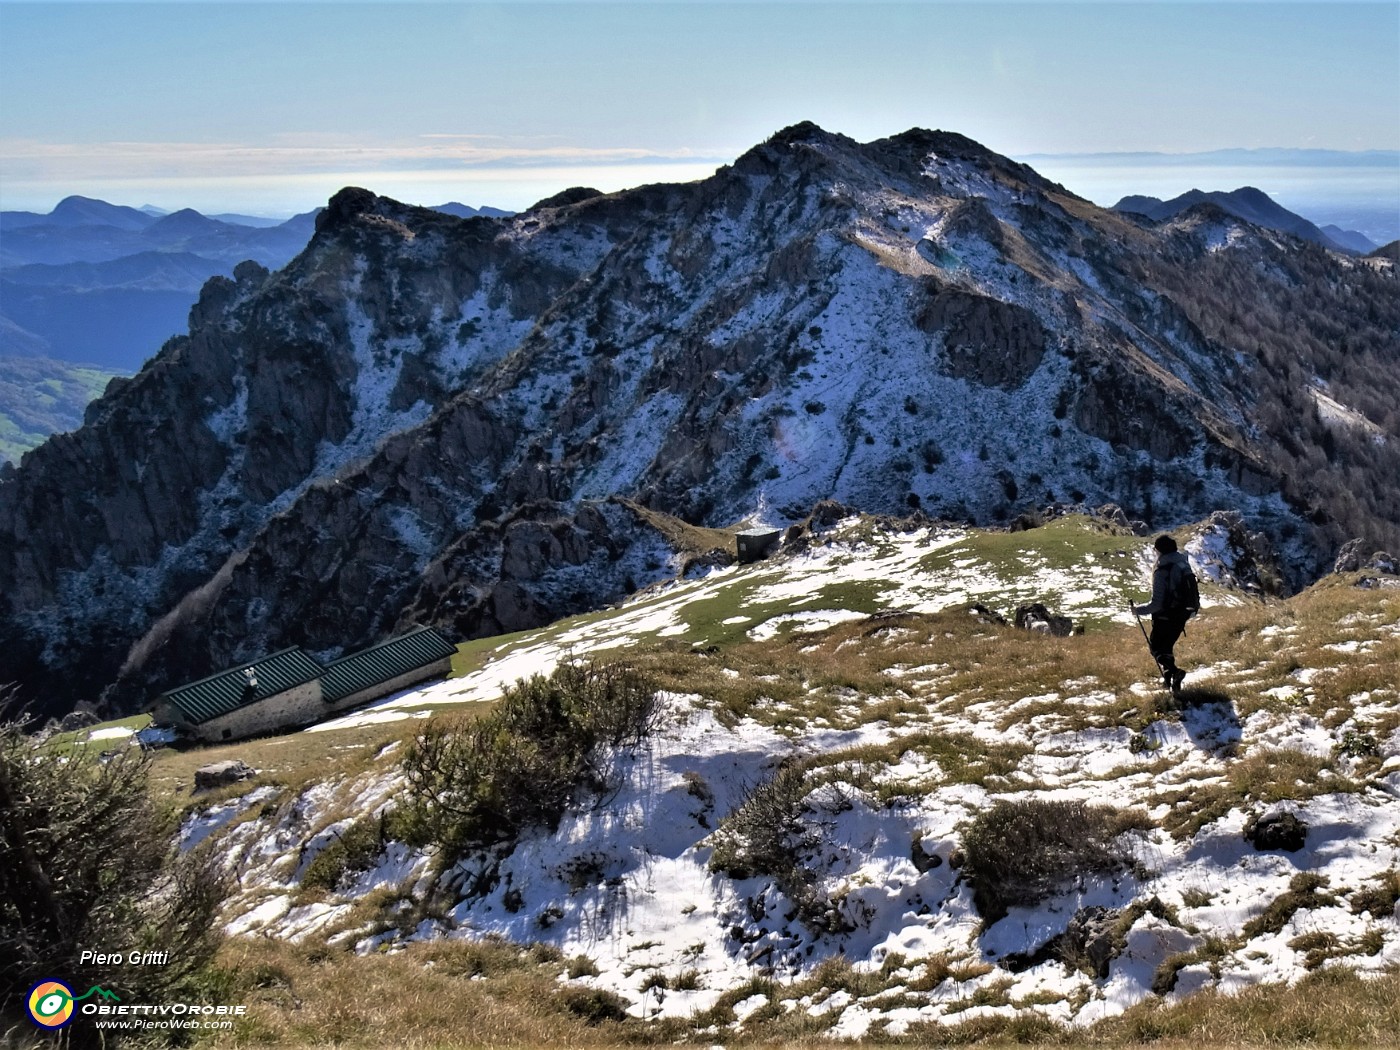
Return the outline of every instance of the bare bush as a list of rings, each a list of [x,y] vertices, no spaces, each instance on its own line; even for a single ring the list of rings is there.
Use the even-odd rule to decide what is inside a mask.
[[[768,875],[797,910],[798,916],[811,930],[822,932],[843,932],[853,928],[835,904],[821,889],[817,875],[803,859],[820,845],[819,830],[802,819],[810,809],[819,808],[834,811],[851,807],[848,797],[834,782],[812,782],[802,765],[796,763],[778,768],[773,777],[754,786],[734,812],[723,820],[712,839],[714,848],[708,867],[736,879]],[[814,805],[810,800],[816,790],[826,797]]]
[[[1130,827],[1142,827],[1146,815],[1120,812],[1106,807],[1090,807],[1079,801],[1030,799],[1021,801],[1000,801],[978,816],[963,834],[963,846],[966,858],[964,870],[973,885],[975,906],[989,925],[1004,916],[1010,907],[1036,905],[1078,874],[1122,868],[1129,859],[1113,840]]]

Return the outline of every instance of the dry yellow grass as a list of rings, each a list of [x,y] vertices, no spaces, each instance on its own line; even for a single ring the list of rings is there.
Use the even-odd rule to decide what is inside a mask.
[[[340,1048],[354,1050],[391,1046],[408,1050],[487,1048],[602,1048],[676,1044],[830,1049],[823,1023],[800,1010],[783,1011],[776,999],[841,990],[864,996],[879,995],[886,975],[857,973],[843,960],[831,960],[798,985],[784,987],[761,977],[732,990],[696,1021],[721,1024],[732,1018],[732,1004],[759,992],[775,1001],[746,1020],[743,1033],[695,1033],[693,1021],[674,1019],[652,1023],[598,1017],[615,1006],[558,980],[572,965],[552,949],[460,941],[413,945],[401,954],[361,956],[264,940],[231,941],[222,954],[227,996],[251,1008],[233,1032],[209,1034],[199,1044],[208,1047]],[[1233,996],[1208,991],[1166,1006],[1155,997],[1088,1030],[1066,1030],[1030,1009],[1013,1018],[981,1018],[958,1025],[920,1025],[897,1037],[879,1033],[857,1045],[968,1046],[995,1048],[1022,1045],[1074,1047],[1249,1050],[1288,1047],[1394,1047],[1400,1030],[1400,973],[1363,980],[1345,967],[1320,969],[1295,986],[1263,985]]]
[[[402,953],[364,956],[262,939],[241,939],[228,942],[220,959],[229,985],[226,994],[250,1009],[232,1033],[215,1033],[202,1044],[215,1047],[585,1047],[618,1045],[622,1040],[620,1022],[596,1017],[617,1006],[582,989],[563,989],[557,979],[570,965],[553,949],[523,948],[503,943],[456,941],[414,945]]]
[[[982,623],[963,610],[932,615],[897,615],[841,624],[823,632],[735,642],[709,653],[667,640],[634,648],[628,656],[676,693],[698,693],[730,719],[752,717],[781,728],[823,719],[839,727],[884,719],[901,725],[987,703],[989,708],[1039,694],[1101,693],[1102,703],[1025,705],[1003,727],[1054,716],[1070,728],[1123,726],[1134,729],[1176,715],[1165,694],[1142,695],[1132,686],[1152,679],[1150,660],[1135,627],[1108,627],[1063,640]],[[232,986],[254,1012],[238,1030],[206,1041],[219,1047],[606,1047],[677,1042],[828,1048],[821,1022],[773,1003],[747,1020],[744,1034],[696,1033],[690,1022],[589,1021],[588,1011],[615,1009],[605,998],[569,1000],[558,975],[584,969],[545,950],[455,942],[415,946],[401,954],[366,956],[247,939],[229,942],[222,960]],[[1028,1009],[1014,1020],[980,1019],[956,1027],[928,1026],[877,1041],[908,1045],[1202,1047],[1400,1046],[1400,975],[1364,981],[1345,971],[1323,966],[1296,991],[1266,985],[1232,998],[1209,992],[1167,1007],[1154,999],[1088,1031],[1067,1032]],[[1192,625],[1178,652],[1187,666],[1230,664],[1208,691],[1232,705],[1241,721],[1256,710],[1289,703],[1266,694],[1300,667],[1315,669],[1303,709],[1333,727],[1352,715],[1360,693],[1394,691],[1389,669],[1400,662],[1400,638],[1391,633],[1359,653],[1333,648],[1400,620],[1400,595],[1358,590],[1338,577],[1291,599],[1212,608]],[[422,728],[416,723],[275,738],[157,758],[153,778],[167,797],[186,805],[194,767],[225,757],[242,757],[265,770],[260,781],[294,786],[370,768],[385,744]],[[1164,824],[1183,834],[1239,803],[1354,786],[1344,777],[1319,778],[1329,760],[1300,753],[1249,751],[1211,767],[1201,781],[1172,785],[1184,797]],[[953,780],[981,781],[1015,767],[1021,751],[915,732],[897,746],[929,749]],[[862,975],[833,966],[820,971],[823,984],[873,996],[886,986],[883,975]],[[728,1023],[733,1003],[762,989],[791,999],[795,990],[759,980],[729,991],[701,1023]],[[823,757],[876,769],[899,756],[890,748],[865,748]],[[935,987],[967,964],[927,959],[912,983]],[[1400,703],[1369,725],[1379,738],[1400,723]],[[1270,626],[1296,632],[1286,637],[1259,632]]]
[[[150,776],[151,787],[160,796],[186,802],[191,796],[195,771],[200,767],[227,760],[240,759],[259,770],[259,777],[222,790],[208,792],[198,797],[201,803],[218,801],[230,794],[243,794],[255,785],[273,782],[293,789],[335,774],[344,774],[369,767],[386,746],[418,727],[414,721],[310,733],[299,732],[186,750],[163,749],[154,753]]]

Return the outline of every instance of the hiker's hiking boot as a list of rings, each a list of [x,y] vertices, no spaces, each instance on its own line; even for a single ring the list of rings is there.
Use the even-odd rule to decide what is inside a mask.
[[[1168,685],[1174,697],[1179,697],[1186,673],[1183,669],[1174,669],[1167,674],[1168,681]]]

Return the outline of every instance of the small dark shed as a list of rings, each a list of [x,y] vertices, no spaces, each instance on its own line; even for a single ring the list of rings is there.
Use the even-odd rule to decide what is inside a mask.
[[[777,547],[780,534],[779,530],[770,528],[753,528],[737,532],[737,560],[741,564],[754,562],[764,557]]]

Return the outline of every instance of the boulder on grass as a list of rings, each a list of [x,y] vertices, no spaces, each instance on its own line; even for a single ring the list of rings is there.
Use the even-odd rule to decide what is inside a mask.
[[[1014,615],[1014,622],[1018,628],[1046,633],[1060,637],[1069,637],[1073,632],[1073,622],[1071,618],[1053,613],[1042,602],[1018,606]]]
[[[1308,826],[1294,814],[1289,812],[1276,812],[1262,816],[1251,816],[1244,829],[1243,836],[1258,851],[1282,850],[1289,852],[1296,852],[1304,847]]]
[[[209,790],[244,780],[256,775],[257,770],[240,760],[228,760],[201,767],[195,771],[194,792]]]
[[[1364,554],[1365,545],[1363,539],[1357,538],[1349,541],[1340,548],[1334,566],[1334,572],[1339,573],[1369,570],[1395,576],[1400,568],[1399,560],[1387,551],[1374,551],[1368,559]]]
[[[983,604],[978,603],[971,606],[969,613],[981,623],[990,625],[1007,626],[1007,621],[1003,616]]]

